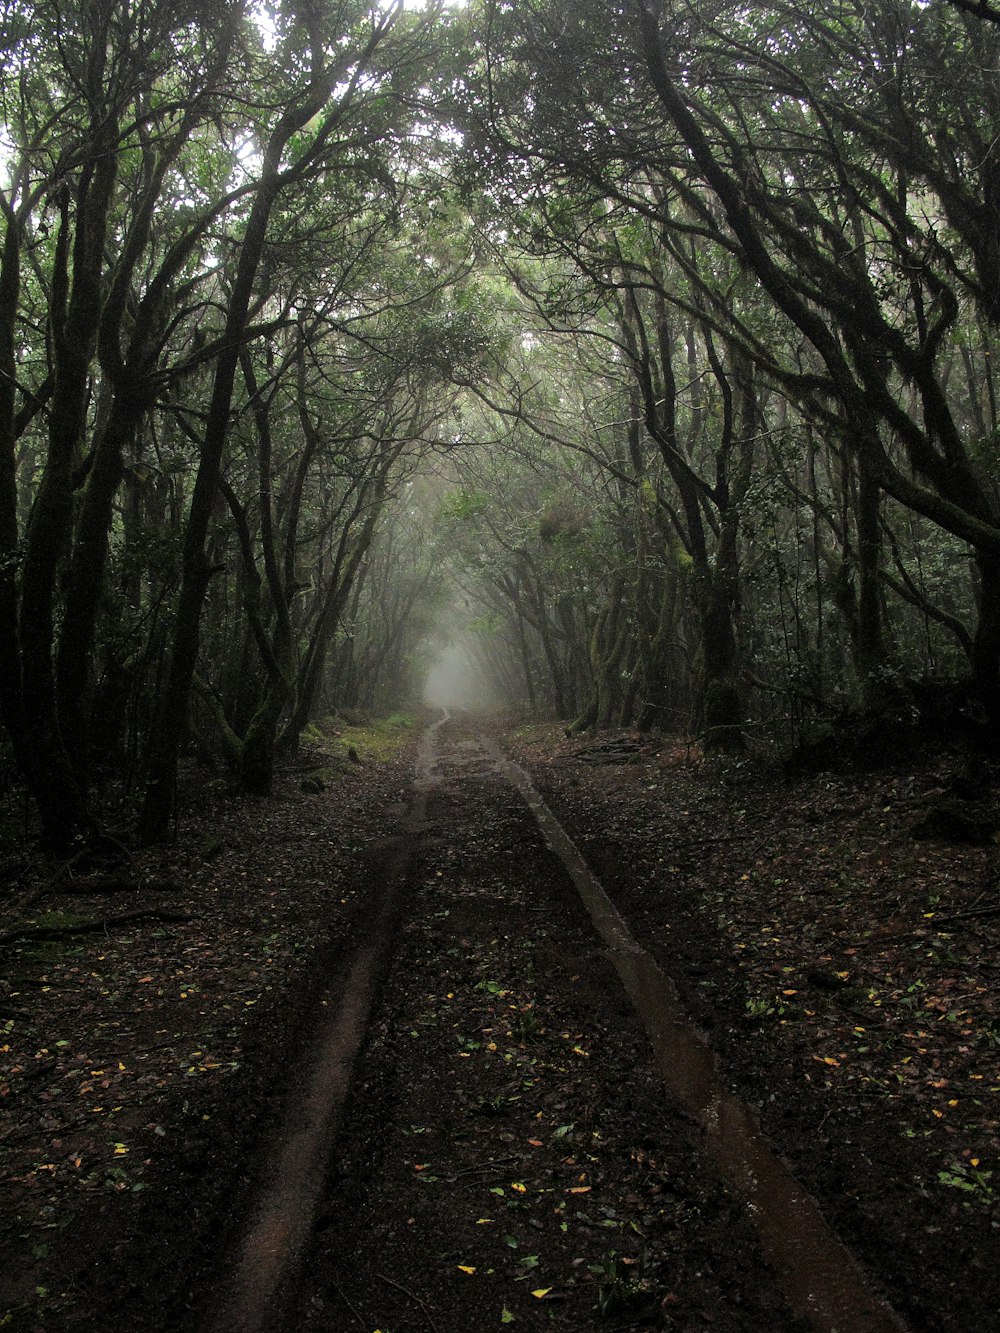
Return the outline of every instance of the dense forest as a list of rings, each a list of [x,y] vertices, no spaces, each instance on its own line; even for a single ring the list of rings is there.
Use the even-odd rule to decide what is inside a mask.
[[[4,786],[25,785],[49,843],[98,836],[107,792],[123,792],[144,841],[170,835],[182,759],[218,765],[246,792],[268,792],[276,757],[294,749],[311,719],[339,708],[390,709],[416,696],[441,653],[458,651],[476,668],[482,697],[581,729],[609,724],[700,735],[707,749],[769,748],[813,737],[843,713],[938,718],[989,745],[1000,724],[1000,485],[996,353],[1000,323],[1000,12],[980,0],[845,0],[833,6],[717,0],[477,0],[467,5],[265,0],[5,0],[2,10],[0,337],[0,756]]]

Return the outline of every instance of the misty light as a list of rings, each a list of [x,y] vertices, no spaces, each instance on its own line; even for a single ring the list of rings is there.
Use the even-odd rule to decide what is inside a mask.
[[[497,706],[496,697],[468,649],[461,641],[452,641],[443,646],[427,675],[423,692],[424,701],[434,707],[456,707],[487,711]]]

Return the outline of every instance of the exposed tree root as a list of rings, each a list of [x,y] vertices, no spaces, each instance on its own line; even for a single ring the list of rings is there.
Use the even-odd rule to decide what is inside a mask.
[[[90,921],[58,927],[30,926],[16,927],[0,935],[0,946],[24,940],[57,940],[65,937],[84,934],[106,932],[115,926],[130,924],[140,920],[154,920],[168,922],[183,922],[191,919],[191,915],[162,908],[149,908],[104,917]]]

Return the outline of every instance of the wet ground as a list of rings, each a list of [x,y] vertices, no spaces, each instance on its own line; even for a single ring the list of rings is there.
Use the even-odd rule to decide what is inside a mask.
[[[878,774],[823,775],[795,783],[698,766],[690,746],[632,736],[567,739],[553,727],[497,733],[462,716],[433,721],[407,759],[349,764],[341,784],[308,797],[291,771],[273,802],[207,805],[182,844],[141,872],[173,896],[161,917],[135,922],[106,900],[103,934],[7,943],[13,967],[1,1071],[4,1213],[0,1217],[0,1312],[12,1333],[68,1333],[115,1326],[137,1333],[281,1330],[466,1333],[514,1324],[527,1329],[921,1330],[946,1333],[1000,1330],[1000,1218],[992,1182],[998,1128],[995,851],[914,843],[908,830],[941,783],[942,758]]]
[[[875,1330],[903,1328],[758,1131],[746,1106],[729,1092],[708,1048],[684,1016],[674,986],[631,933],[525,774],[459,718],[432,726],[424,741],[409,826],[388,864],[383,905],[356,980],[333,1004],[315,1045],[316,1064],[290,1103],[273,1162],[265,1163],[260,1195],[207,1329],[429,1329],[456,1333],[511,1324],[569,1329],[608,1327]],[[386,982],[375,1003],[368,981],[391,937],[391,923],[402,931]],[[348,1071],[368,1022],[372,1029],[348,1098]]]

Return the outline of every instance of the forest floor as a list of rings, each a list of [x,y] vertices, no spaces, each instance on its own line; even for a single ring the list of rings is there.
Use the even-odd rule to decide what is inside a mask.
[[[702,762],[693,746],[630,734],[567,738],[554,726],[499,729],[488,721],[454,719],[419,738],[424,726],[337,727],[282,774],[274,800],[231,800],[220,782],[194,789],[175,843],[114,868],[43,866],[7,832],[8,913],[0,929],[0,1328],[14,1330],[292,1329],[459,1333],[497,1328],[794,1330],[835,1326],[830,1310],[801,1311],[791,1262],[781,1260],[706,1121],[677,1092],[618,975],[640,956],[671,977],[684,1010],[715,1055],[719,1082],[734,1092],[903,1326],[935,1332],[1000,1329],[1000,907],[996,851],[911,834],[956,768],[955,754],[881,755],[879,767],[788,778],[741,763]],[[485,727],[530,776],[621,914],[624,946],[598,935],[571,878],[479,733]]]

